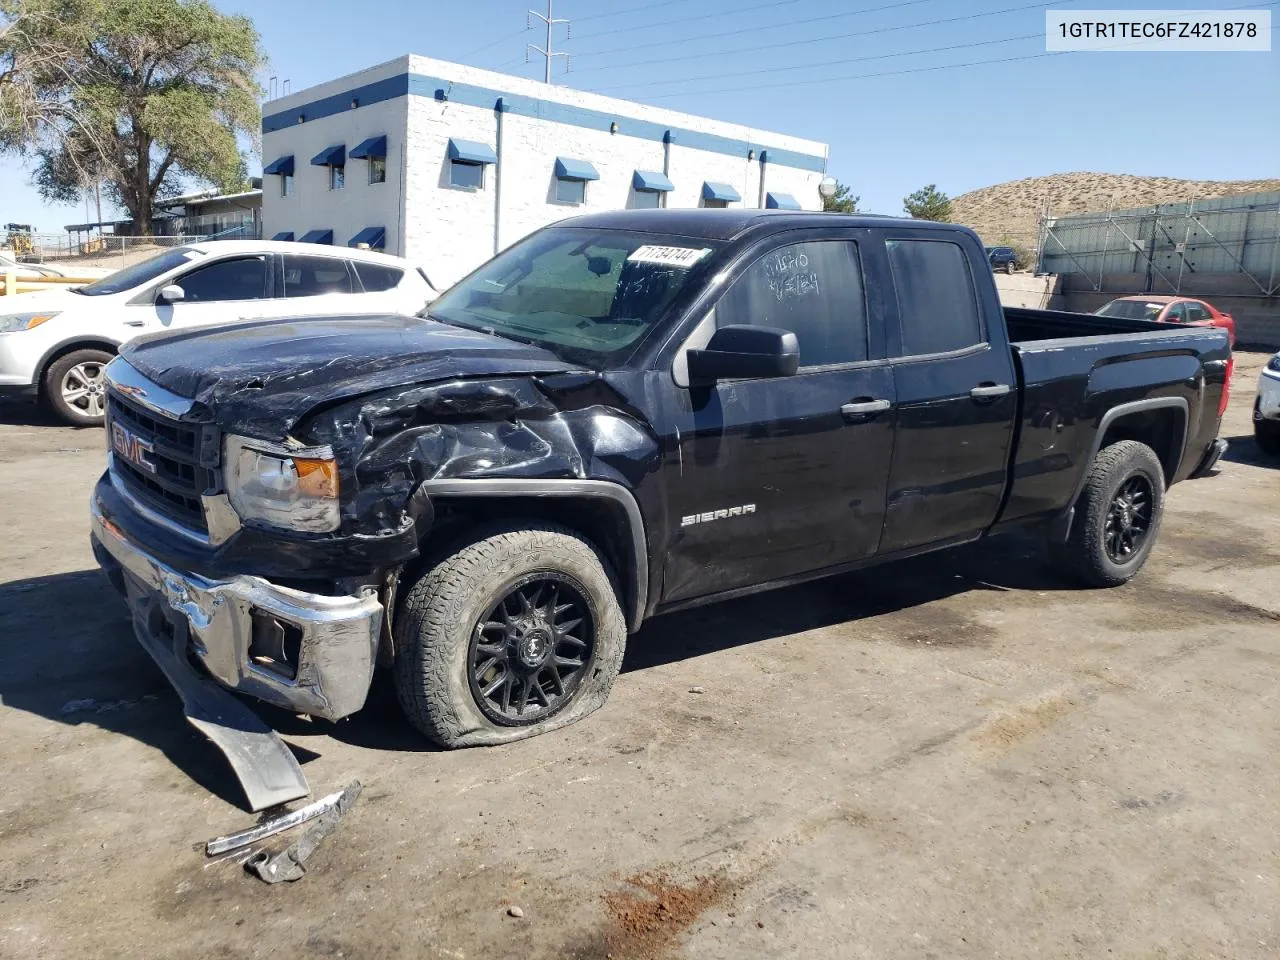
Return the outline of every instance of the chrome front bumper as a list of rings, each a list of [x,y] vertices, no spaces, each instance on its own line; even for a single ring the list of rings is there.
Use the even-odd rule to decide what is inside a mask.
[[[373,589],[359,596],[326,596],[278,586],[262,578],[242,575],[219,581],[175,570],[151,556],[105,516],[96,493],[91,498],[91,524],[96,556],[110,575],[114,563],[145,599],[159,599],[169,621],[177,620],[189,635],[188,649],[177,652],[199,660],[209,675],[228,688],[296,712],[334,720],[350,715],[363,707],[373,673],[384,609]],[[274,621],[298,639],[294,677],[290,678],[257,663],[250,655],[256,620],[259,628]],[[134,617],[139,633],[155,631]]]

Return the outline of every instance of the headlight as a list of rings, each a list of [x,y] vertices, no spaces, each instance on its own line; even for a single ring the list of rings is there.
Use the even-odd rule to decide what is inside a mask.
[[[339,479],[336,463],[329,448],[292,450],[275,444],[230,435],[226,438],[225,475],[228,497],[233,508],[242,520],[256,519],[277,526],[299,531],[318,533],[333,531],[339,527]]]
[[[1274,355],[1266,365],[1267,370],[1275,372],[1280,372],[1280,354]]]
[[[0,333],[15,332],[32,329],[57,316],[58,312],[36,312],[34,313],[27,313],[9,314],[0,316]]]

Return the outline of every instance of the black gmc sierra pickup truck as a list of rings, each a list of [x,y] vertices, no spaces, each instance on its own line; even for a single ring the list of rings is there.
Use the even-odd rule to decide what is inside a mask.
[[[1001,306],[982,243],[968,228],[918,221],[794,212],[658,210],[586,215],[539,231],[497,256],[440,297],[422,317],[328,317],[249,323],[132,342],[108,368],[109,468],[92,495],[93,550],[129,603],[138,637],[182,694],[188,717],[227,753],[255,809],[307,793],[301,770],[270,728],[225,688],[299,712],[335,720],[362,708],[376,663],[390,667],[408,719],[429,738],[448,747],[505,742],[572,723],[602,705],[619,671],[627,636],[652,615],[1027,528],[1041,530],[1063,575],[1096,587],[1124,583],[1144,565],[1159,530],[1166,487],[1209,470],[1226,446],[1216,435],[1228,396],[1231,359],[1225,331]]]

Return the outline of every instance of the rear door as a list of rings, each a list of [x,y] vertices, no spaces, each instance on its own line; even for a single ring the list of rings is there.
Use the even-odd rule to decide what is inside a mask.
[[[722,381],[712,386],[684,387],[677,392],[673,434],[674,456],[668,460],[666,486],[673,526],[666,561],[663,601],[671,602],[784,578],[866,557],[877,551],[884,512],[885,489],[892,447],[893,376],[884,356],[882,304],[873,285],[863,280],[867,231],[798,231],[773,238],[735,264],[723,292],[683,348],[703,346],[717,326],[746,324],[782,328],[797,334],[801,367],[795,376],[772,379]],[[679,384],[681,352],[674,377]]]
[[[281,256],[281,282],[277,298],[272,307],[274,316],[285,317],[302,315],[332,315],[381,312],[376,303],[362,295],[349,261],[340,257],[288,253]]]
[[[949,231],[914,230],[899,235],[884,232],[884,243],[891,281],[888,291],[893,378],[896,395],[896,435],[888,487],[886,517],[879,551],[884,553],[977,536],[995,521],[1002,501],[1017,406],[1017,382],[995,285],[976,273],[982,263],[979,245],[965,235]]]

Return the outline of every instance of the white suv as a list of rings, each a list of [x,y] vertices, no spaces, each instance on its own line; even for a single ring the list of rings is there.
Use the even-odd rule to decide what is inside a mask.
[[[1258,445],[1266,454],[1280,455],[1280,352],[1272,356],[1260,374],[1258,390],[1253,413],[1255,438]]]
[[[74,425],[99,425],[103,420],[104,368],[123,342],[142,334],[244,320],[328,315],[415,314],[436,297],[423,271],[406,260],[373,251],[288,242],[227,240],[194,243],[170,249],[83,287],[24,294],[0,299],[0,395],[37,395],[62,421]]]

